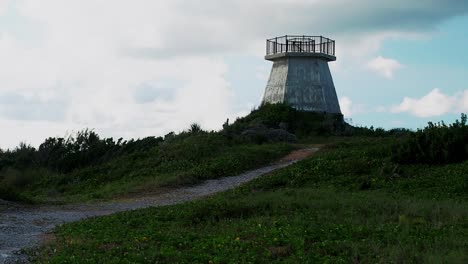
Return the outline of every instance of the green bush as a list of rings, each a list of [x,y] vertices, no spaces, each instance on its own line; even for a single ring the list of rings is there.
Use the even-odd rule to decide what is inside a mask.
[[[35,185],[40,184],[40,181],[44,181],[51,177],[54,175],[52,172],[44,168],[27,168],[22,170],[10,167],[0,170],[0,199],[12,201],[29,202],[33,201],[29,197],[29,195],[24,195],[24,190],[31,188]]]
[[[225,126],[225,130],[228,132],[240,133],[247,128],[254,126],[263,125],[269,128],[275,129],[280,128],[284,129],[299,136],[316,135],[322,135],[335,134],[340,132],[344,129],[345,123],[344,123],[342,114],[335,114],[299,111],[285,104],[265,104],[256,109],[252,110],[250,114],[242,118],[238,118],[231,126]]]
[[[20,188],[24,187],[29,184],[33,181],[33,174],[28,171],[22,171],[12,168],[6,168],[0,172],[0,179],[2,179],[1,184],[5,186],[10,186],[16,188]]]
[[[116,141],[112,138],[101,138],[96,132],[86,129],[66,138],[47,138],[37,149],[29,145],[22,143],[13,150],[0,151],[0,170],[6,168],[11,167],[23,170],[23,169],[40,167],[47,168],[56,172],[68,173],[74,170],[89,166],[102,164],[117,157],[136,152],[150,149],[158,145],[164,140],[160,137],[148,137],[141,139],[125,141],[121,138]]]
[[[203,130],[199,124],[197,123],[192,123],[189,128],[188,132],[194,134],[198,133],[203,132]]]
[[[73,200],[103,198],[110,198],[117,195],[166,186],[178,186],[184,184],[191,184],[207,179],[238,174],[243,171],[264,165],[284,155],[293,148],[289,145],[280,143],[259,145],[250,143],[238,138],[227,137],[221,133],[203,131],[198,124],[193,124],[189,130],[176,134],[172,133],[164,139],[151,137],[139,140],[124,142],[120,140],[115,142],[111,139],[101,139],[93,132],[86,130],[71,139],[49,138],[37,150],[24,144],[17,149],[0,153],[0,185],[3,189],[3,198],[10,200],[18,200],[17,193],[27,194],[38,201],[68,199]]]
[[[467,114],[461,114],[461,119],[456,121],[450,125],[446,125],[443,121],[436,124],[431,122],[423,129],[411,134],[405,141],[395,147],[392,156],[393,160],[401,164],[444,164],[464,161],[468,159],[468,135]]]
[[[4,186],[0,185],[0,199],[8,201],[22,202],[25,203],[32,203],[32,200],[28,197],[22,194],[21,193],[21,192],[9,186]]]

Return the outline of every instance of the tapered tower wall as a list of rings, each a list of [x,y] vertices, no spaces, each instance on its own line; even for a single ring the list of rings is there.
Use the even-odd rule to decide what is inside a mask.
[[[265,91],[263,99],[263,103],[286,103],[299,110],[306,111],[337,113],[341,113],[335,88],[327,61],[319,58],[294,56],[296,57],[284,57],[275,59]]]
[[[267,54],[264,59],[273,61],[273,65],[263,98],[262,103],[285,103],[301,111],[322,112],[336,114],[341,114],[340,108],[332,76],[329,69],[328,62],[336,60],[335,53],[335,41],[321,36],[285,36],[267,40]]]
[[[273,65],[271,71],[270,75],[265,91],[262,103],[281,103],[285,102],[286,82],[288,75],[288,59],[282,59],[280,60],[276,60]]]

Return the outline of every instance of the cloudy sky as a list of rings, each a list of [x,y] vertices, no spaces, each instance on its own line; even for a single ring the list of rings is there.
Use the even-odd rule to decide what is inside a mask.
[[[159,135],[187,128],[190,123],[197,122],[207,129],[219,129],[226,119],[246,114],[260,103],[272,63],[263,59],[266,38],[288,34],[324,35],[337,41],[337,61],[330,64],[342,110],[347,119],[357,125],[418,128],[430,120],[454,121],[461,112],[468,112],[468,0],[398,0],[386,1],[364,0],[90,0],[0,0],[0,148],[12,148],[22,141],[38,146],[47,136],[62,136],[83,128],[94,128],[100,135],[126,138]]]

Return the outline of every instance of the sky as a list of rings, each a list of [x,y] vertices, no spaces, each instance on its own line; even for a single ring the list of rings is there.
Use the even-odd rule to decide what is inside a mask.
[[[468,110],[468,14],[468,0],[398,0],[386,1],[364,0],[69,0],[0,0],[0,149],[13,148],[23,141],[36,147],[48,137],[63,137],[85,128],[93,129],[102,136],[127,139],[163,135],[171,131],[180,132],[196,121],[205,129],[219,130],[226,120],[245,115],[260,104],[272,64],[264,59],[266,38],[284,35],[322,35],[336,40],[337,62],[329,62],[341,108],[346,120],[355,125],[389,128],[400,127],[415,129],[423,127],[430,121],[452,122]]]

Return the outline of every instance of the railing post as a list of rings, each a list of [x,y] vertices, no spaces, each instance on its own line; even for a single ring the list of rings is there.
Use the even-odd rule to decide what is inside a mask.
[[[324,37],[320,36],[320,51],[318,52],[323,53],[323,49],[322,51],[323,47],[322,49],[323,42],[322,38]]]
[[[333,41],[333,56],[335,56],[335,41]]]
[[[288,52],[288,39],[287,35],[285,36],[286,42],[286,52]]]
[[[277,48],[278,42],[277,37],[275,37],[274,51],[275,55],[277,52]]]
[[[306,52],[307,50],[305,47],[307,46],[305,42],[305,37],[306,36],[302,35],[302,39],[301,48],[302,52]]]

